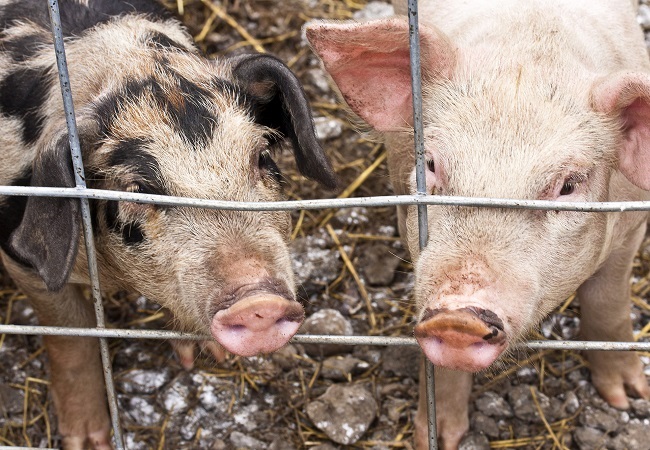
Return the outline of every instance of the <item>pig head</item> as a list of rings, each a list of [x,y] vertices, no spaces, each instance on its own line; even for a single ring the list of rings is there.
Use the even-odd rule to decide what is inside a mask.
[[[256,202],[284,199],[282,174],[273,159],[285,142],[290,143],[299,171],[331,189],[336,184],[334,173],[315,136],[309,105],[296,77],[282,62],[268,55],[251,55],[228,59],[208,60],[200,55],[183,27],[155,2],[141,1],[61,2],[63,27],[87,184],[92,188],[198,198]],[[295,286],[287,243],[290,231],[289,212],[253,213],[94,200],[91,209],[102,288],[135,290],[170,309],[177,328],[212,335],[217,343],[243,357],[273,351],[286,344],[302,323],[304,311],[295,298]],[[75,185],[46,4],[37,0],[4,2],[0,6],[0,145],[4,160],[0,173],[0,184],[71,187]],[[78,199],[6,197],[0,203],[0,242],[4,262],[16,282],[32,299],[41,325],[94,327],[92,308],[77,286],[88,283],[88,266],[82,242]],[[52,388],[65,448],[108,447],[108,427],[101,369],[95,341],[60,337],[46,338],[52,369]],[[191,365],[194,356],[185,352],[184,365]]]
[[[427,192],[434,195],[573,201],[647,200],[650,180],[650,66],[643,39],[629,1],[563,2],[459,1],[420,1],[420,35]],[[475,372],[490,366],[578,287],[582,309],[582,333],[590,340],[632,340],[628,286],[632,259],[645,230],[646,213],[600,214],[561,211],[534,211],[432,206],[428,208],[429,239],[425,249],[419,251],[416,207],[399,207],[399,228],[415,262],[416,337],[427,358],[444,369],[437,374],[443,381],[441,405],[450,405],[468,397],[470,385],[455,370]],[[307,26],[306,35],[349,107],[388,148],[391,181],[397,194],[415,194],[412,96],[411,91],[407,18],[398,17],[359,23],[316,22]],[[628,406],[625,389],[647,398],[650,394],[639,360],[634,354],[596,352],[589,354],[594,384],[609,403],[622,409]],[[438,418],[444,448],[455,448],[467,427],[467,408],[452,419],[443,410]],[[423,421],[419,419],[418,446],[424,448]],[[613,368],[617,360],[626,360],[627,368]],[[395,2],[398,11],[406,12],[405,2]],[[461,383],[463,394],[451,386]]]

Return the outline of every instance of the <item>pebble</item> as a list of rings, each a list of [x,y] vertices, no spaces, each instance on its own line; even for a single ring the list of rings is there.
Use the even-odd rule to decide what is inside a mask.
[[[650,450],[650,430],[647,425],[640,423],[630,423],[625,425],[621,431],[611,440],[610,447],[613,450]]]
[[[242,448],[252,450],[263,450],[267,448],[267,444],[257,439],[247,435],[238,431],[233,431],[230,435],[230,441],[234,447],[238,449]]]
[[[339,381],[350,381],[352,376],[359,374],[368,369],[371,366],[366,362],[348,355],[343,356],[333,356],[328,358],[323,362],[321,370],[321,376],[324,378]]]
[[[321,293],[324,287],[337,278],[341,270],[343,263],[337,250],[326,248],[327,242],[314,236],[310,236],[302,238],[297,238],[291,244],[292,260],[294,272],[296,275],[296,281],[299,286],[298,293],[307,297],[312,295]]]
[[[391,346],[383,349],[382,365],[382,369],[399,377],[409,377],[417,380],[419,377],[419,369],[422,351],[417,347],[411,347]]]
[[[140,397],[131,397],[129,400],[129,405],[127,409],[127,413],[132,419],[136,423],[141,426],[157,426],[161,423],[163,416],[160,412],[158,412],[155,405],[150,400]]]
[[[332,441],[345,445],[350,445],[358,441],[368,429],[377,414],[378,406],[373,396],[362,384],[336,384],[329,387],[323,395],[308,404],[306,408],[307,415],[317,428],[324,432]]]
[[[573,436],[576,443],[580,450],[592,450],[602,448],[607,439],[607,437],[602,431],[588,427],[580,427],[575,429]]]
[[[502,418],[509,418],[513,416],[513,412],[511,407],[505,399],[500,395],[492,391],[487,391],[475,401],[476,409],[486,415],[497,419]]]
[[[484,435],[479,433],[473,432],[469,432],[464,436],[459,445],[458,450],[490,450],[490,444],[488,438]]]
[[[331,92],[330,84],[329,79],[324,70],[320,68],[314,68],[307,71],[307,79],[310,84],[318,89],[321,93],[326,94]]]
[[[343,128],[340,120],[327,117],[314,117],[314,124],[316,135],[319,140],[326,140],[336,138],[341,136]]]
[[[481,412],[476,412],[471,416],[470,423],[470,429],[480,433],[482,433],[489,437],[494,438],[499,438],[499,428],[497,423],[495,419],[486,415]]]
[[[364,267],[363,272],[368,283],[372,286],[388,286],[393,280],[395,276],[395,271],[400,263],[400,259],[396,256],[394,250],[384,244],[375,244],[365,248],[363,254],[360,258],[359,266]]]
[[[393,6],[389,3],[381,1],[371,1],[366,4],[364,8],[358,11],[353,14],[353,18],[356,20],[364,20],[385,18],[394,15],[394,10]]]
[[[643,399],[634,399],[630,401],[631,410],[636,416],[641,419],[646,418],[650,418],[650,401]]]
[[[308,317],[304,322],[299,333],[311,335],[340,335],[349,336],[353,334],[353,329],[350,321],[343,316],[339,311],[332,309],[323,309]],[[316,356],[322,354],[326,356],[349,351],[351,346],[332,344],[304,344],[304,348],[306,353],[312,356]]]
[[[162,394],[162,400],[164,408],[168,413],[181,414],[187,411],[189,407],[188,401],[190,394],[190,385],[191,381],[187,373],[181,373],[165,390]]]
[[[601,410],[588,405],[581,412],[578,420],[581,425],[591,428],[594,428],[606,432],[616,431],[618,427],[617,418]]]
[[[120,374],[117,383],[119,387],[124,393],[131,394],[153,394],[169,382],[171,376],[170,371],[166,368],[162,368],[157,370],[140,370],[142,369],[131,370]]]

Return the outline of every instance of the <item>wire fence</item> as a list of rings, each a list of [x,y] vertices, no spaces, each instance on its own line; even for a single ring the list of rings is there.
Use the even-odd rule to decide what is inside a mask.
[[[568,202],[439,196],[426,195],[423,130],[418,19],[418,0],[408,0],[412,76],[417,195],[410,195],[270,202],[240,202],[200,199],[92,189],[86,187],[82,158],[76,124],[62,32],[58,0],[47,0],[54,39],[57,64],[75,174],[76,188],[0,186],[0,195],[79,198],[81,205],[82,218],[91,285],[97,323],[97,328],[77,328],[11,325],[0,325],[0,334],[99,337],[101,354],[116,449],[125,449],[114,386],[107,339],[157,339],[212,340],[211,336],[184,333],[175,331],[112,329],[106,328],[97,268],[92,226],[89,211],[89,199],[125,201],[140,203],[213,209],[251,211],[281,211],[303,209],[318,209],[418,205],[420,248],[426,246],[428,234],[427,219],[427,205],[499,208],[575,211],[594,213],[605,212],[650,211],[650,202]],[[541,341],[527,341],[517,346],[532,349],[626,351],[650,351],[650,342]],[[306,344],[326,344],[392,346],[418,346],[416,339],[403,337],[357,336],[295,335],[291,342]],[[427,362],[426,369],[429,439],[430,449],[437,449],[433,366]],[[0,450],[32,449],[34,447],[12,447],[0,446]]]

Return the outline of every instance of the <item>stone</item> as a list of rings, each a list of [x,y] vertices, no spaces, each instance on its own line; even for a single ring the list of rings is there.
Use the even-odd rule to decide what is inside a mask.
[[[483,434],[489,437],[494,438],[499,438],[499,428],[497,423],[495,419],[486,415],[481,412],[475,412],[470,419],[470,429]]]
[[[267,444],[255,438],[245,434],[238,431],[233,431],[230,435],[230,441],[236,449],[259,450],[263,450],[267,448]]]
[[[617,430],[618,426],[617,419],[611,415],[600,409],[595,408],[589,405],[586,405],[580,415],[578,421],[583,426],[600,430],[606,432],[612,432]]]
[[[382,1],[369,1],[364,7],[364,8],[358,11],[353,14],[353,18],[356,20],[364,20],[385,18],[394,15],[394,8],[390,3]]]
[[[343,356],[333,356],[328,358],[323,362],[321,370],[321,376],[324,378],[339,381],[350,381],[352,376],[359,374],[368,369],[371,366],[366,362],[348,355]]]
[[[650,401],[643,399],[634,399],[630,401],[631,409],[635,416],[641,419],[646,418],[650,418]]]
[[[399,377],[409,377],[417,380],[419,377],[419,369],[422,351],[418,347],[389,346],[383,350],[382,365],[383,370]]]
[[[394,280],[395,272],[400,263],[400,259],[396,256],[391,248],[384,244],[374,244],[366,247],[360,259],[359,264],[363,268],[363,272],[368,283],[372,286],[387,286]]]
[[[168,369],[164,368],[159,370],[146,370],[136,369],[125,372],[119,376],[117,384],[122,391],[128,394],[153,394],[169,382],[171,375]]]
[[[512,408],[504,398],[498,394],[492,391],[487,391],[475,401],[475,408],[487,416],[497,418],[495,419],[504,418],[509,418],[513,416]]]
[[[607,437],[602,431],[588,427],[579,427],[574,430],[573,435],[575,442],[580,450],[592,450],[604,447]]]
[[[291,370],[296,367],[298,361],[296,357],[298,354],[296,347],[292,344],[288,344],[270,355],[272,361],[279,367],[283,370],[287,371]]]
[[[299,287],[298,294],[307,298],[324,290],[326,286],[337,278],[342,268],[343,263],[337,250],[327,247],[332,244],[321,237],[310,235],[310,236],[295,239],[290,245],[292,256],[293,269],[296,276],[296,282]]]
[[[612,439],[609,447],[613,450],[650,450],[650,428],[648,425],[641,423],[629,423],[624,426],[617,436]]]
[[[171,414],[181,414],[187,411],[189,407],[190,385],[191,381],[187,373],[181,373],[165,390],[162,394],[162,399],[163,405],[166,411]]]
[[[464,436],[459,445],[458,450],[490,450],[490,444],[488,438],[484,435],[479,433],[473,432],[469,432]]]
[[[349,336],[353,334],[353,329],[349,320],[342,315],[339,311],[332,309],[323,309],[309,316],[304,322],[299,333],[311,335],[338,335]],[[350,351],[350,346],[333,344],[303,344],[306,353],[312,356],[317,356],[321,354],[327,356]]]
[[[326,140],[336,138],[342,135],[342,123],[337,119],[326,117],[314,117],[314,126],[317,138],[320,140]]]
[[[377,414],[378,406],[373,396],[363,385],[345,384],[336,384],[329,387],[324,394],[317,399],[307,404],[306,409],[307,415],[317,428],[324,432],[332,441],[345,445],[351,445],[358,441],[368,429]]]

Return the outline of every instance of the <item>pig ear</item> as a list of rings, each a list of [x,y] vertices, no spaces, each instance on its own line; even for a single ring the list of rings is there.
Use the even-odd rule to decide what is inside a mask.
[[[296,76],[279,60],[268,55],[253,55],[237,62],[232,74],[258,102],[259,110],[255,112],[261,124],[277,130],[292,141],[297,168],[304,176],[314,179],[330,189],[336,188],[337,184],[335,172],[316,137],[312,115],[306,96]]]
[[[9,240],[10,254],[20,262],[29,265],[38,272],[50,291],[59,291],[66,283],[76,257],[80,232],[79,200],[75,198],[28,197],[22,221],[12,234]],[[33,164],[31,186],[74,187],[75,183],[67,132],[61,135],[54,145],[39,152]]]
[[[594,108],[598,111],[614,117],[620,122],[624,134],[623,141],[619,150],[619,169],[630,182],[645,190],[650,190],[650,75],[639,73],[623,73],[613,75],[596,83],[592,91]]]
[[[305,25],[306,35],[314,51],[318,55],[352,111],[378,131],[391,131],[412,125],[413,110],[409,52],[409,24],[404,16],[387,19],[364,22],[327,22],[315,21]],[[420,25],[421,59],[422,76],[425,81],[436,76],[449,77],[456,62],[456,51],[443,33],[431,27]]]

